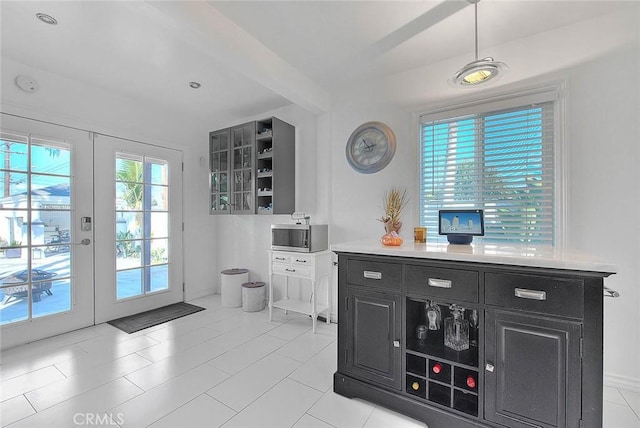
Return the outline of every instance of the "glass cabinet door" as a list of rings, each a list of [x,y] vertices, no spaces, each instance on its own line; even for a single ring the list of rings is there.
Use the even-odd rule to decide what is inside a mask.
[[[210,214],[229,214],[231,206],[230,202],[229,175],[229,129],[219,131],[210,134]]]
[[[250,214],[254,213],[255,200],[253,171],[255,162],[255,122],[251,122],[231,129],[232,163],[231,175],[232,183],[231,212],[239,214]]]

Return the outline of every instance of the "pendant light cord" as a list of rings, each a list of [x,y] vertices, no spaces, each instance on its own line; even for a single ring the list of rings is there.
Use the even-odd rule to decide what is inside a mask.
[[[478,12],[477,8],[479,0],[474,3],[475,24],[475,60],[477,61],[479,57],[478,54]]]

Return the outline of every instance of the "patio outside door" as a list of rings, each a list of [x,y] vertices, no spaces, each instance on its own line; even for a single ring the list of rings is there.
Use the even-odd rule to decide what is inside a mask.
[[[92,325],[94,320],[93,253],[93,232],[81,230],[81,217],[91,218],[93,212],[92,133],[2,114],[0,134],[0,324],[1,348],[6,348]]]
[[[183,301],[182,240],[182,156],[180,151],[99,135],[95,136],[95,219],[96,299],[95,312],[96,324],[174,303]]]

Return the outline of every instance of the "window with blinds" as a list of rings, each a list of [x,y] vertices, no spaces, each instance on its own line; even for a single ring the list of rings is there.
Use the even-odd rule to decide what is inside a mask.
[[[485,223],[484,243],[554,245],[554,102],[543,102],[487,112],[458,115],[437,114],[437,120],[423,115],[420,122],[421,225],[433,231],[438,231],[438,209],[484,209]],[[437,237],[437,233],[430,233],[432,239]]]

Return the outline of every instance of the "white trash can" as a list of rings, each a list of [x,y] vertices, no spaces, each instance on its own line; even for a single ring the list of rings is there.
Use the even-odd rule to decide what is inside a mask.
[[[243,311],[248,312],[253,312],[262,311],[265,307],[265,282],[248,282],[242,284],[242,301]]]
[[[240,268],[234,268],[221,271],[221,302],[223,307],[238,307],[242,306],[242,284],[249,281],[249,270]]]

